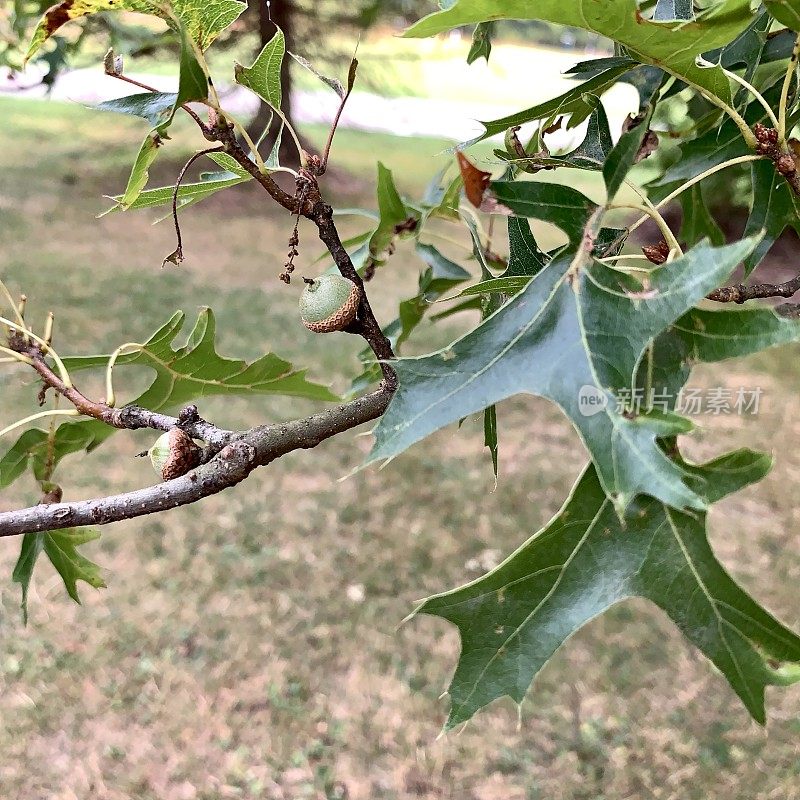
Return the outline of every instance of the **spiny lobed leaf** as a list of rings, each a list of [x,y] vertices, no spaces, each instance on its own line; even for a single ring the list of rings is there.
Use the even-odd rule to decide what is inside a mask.
[[[156,411],[173,410],[189,402],[213,395],[277,394],[323,401],[335,401],[340,398],[324,386],[308,381],[303,370],[296,369],[288,362],[273,354],[267,354],[252,363],[223,357],[216,352],[214,315],[210,309],[203,309],[200,313],[185,345],[176,347],[173,342],[182,330],[185,320],[184,312],[178,312],[146,342],[140,351],[120,356],[115,369],[127,366],[147,367],[155,372],[154,383],[132,403]],[[30,461],[37,479],[42,476],[47,452],[47,433],[33,428],[23,433],[0,461],[0,488],[6,487],[22,474]],[[118,430],[92,419],[63,423],[58,427],[55,442],[55,463],[70,453],[96,448]],[[64,362],[71,372],[91,368],[105,368],[109,355],[65,358]]]
[[[517,153],[497,150],[494,153],[504,160],[524,167],[545,168],[568,167],[591,170],[602,170],[604,162],[614,147],[605,110],[597,96],[583,93],[582,102],[595,109],[591,113],[583,141],[574,150],[562,155],[531,155],[529,159],[523,159]]]
[[[615,395],[633,387],[637,365],[647,345],[730,275],[736,265],[751,251],[756,240],[746,240],[720,249],[699,245],[683,257],[650,272],[646,293],[636,280],[592,259],[590,254],[582,251],[586,218],[594,215],[586,234],[599,238],[607,234],[600,226],[596,205],[573,188],[530,182],[493,182],[494,196],[515,212],[552,222],[567,233],[571,244],[530,282],[525,289],[470,333],[435,354],[396,362],[400,385],[389,407],[375,429],[375,444],[366,463],[393,457],[437,429],[521,392],[549,397],[569,416],[590,452],[603,485],[619,511],[624,510],[637,493],[648,493],[677,508],[704,508],[708,500],[686,483],[683,471],[660,450],[657,438],[687,431],[686,422],[675,417],[633,416],[616,407]],[[593,414],[585,403],[590,394],[598,403]]]
[[[707,656],[723,674],[755,720],[765,723],[764,690],[768,684],[785,682],[769,661],[800,663],[800,638],[768,613],[735,582],[716,559],[707,540],[704,514],[679,512],[651,498],[639,498],[624,522],[617,517],[593,466],[588,467],[565,505],[552,521],[493,571],[464,587],[426,599],[416,611],[445,618],[457,626],[461,637],[461,654],[449,690],[452,703],[445,729],[453,728],[492,701],[506,694],[520,704],[536,675],[556,650],[579,628],[620,601],[636,596],[648,599],[664,611],[687,638]],[[763,477],[771,466],[769,457],[749,451],[737,451],[700,467],[684,464],[685,471],[713,501]]]
[[[407,37],[428,37],[460,26],[501,19],[537,19],[581,28],[607,37],[625,46],[644,63],[659,67],[692,85],[703,89],[730,104],[731,94],[728,80],[719,68],[703,69],[695,64],[695,56],[731,42],[750,22],[752,18],[749,0],[724,0],[693,21],[657,22],[643,18],[634,0],[579,0],[575,2],[560,0],[538,0],[534,4],[528,0],[455,0],[445,9],[425,17],[406,31]]]
[[[207,308],[201,311],[185,346],[174,348],[174,341],[182,329],[185,321],[185,314],[179,311],[136,352],[120,356],[116,365],[138,365],[151,367],[156,372],[156,379],[149,389],[134,402],[152,410],[159,410],[217,394],[236,394],[273,393],[326,401],[335,401],[340,399],[326,387],[306,381],[305,370],[297,370],[288,362],[273,354],[267,354],[252,363],[220,356],[216,351],[216,321],[212,311]],[[70,371],[106,365],[109,355],[63,359]]]
[[[91,530],[70,528],[57,531],[48,531],[25,535],[22,542],[20,554],[12,575],[12,581],[20,584],[22,593],[21,606],[24,620],[27,624],[27,607],[28,593],[33,571],[40,554],[43,550],[62,579],[69,595],[76,603],[80,603],[76,582],[80,580],[95,588],[107,587],[101,575],[101,568],[81,554],[77,548],[81,545],[98,539],[100,534]]]
[[[597,468],[602,485],[621,512],[638,493],[648,493],[677,508],[704,508],[708,498],[686,483],[684,471],[661,451],[656,438],[686,431],[685,423],[676,418],[631,417],[615,407],[614,393],[632,387],[636,367],[647,344],[720,283],[751,250],[755,241],[747,240],[718,249],[702,244],[678,259],[652,272],[647,293],[631,278],[597,262],[590,263],[568,253],[555,259],[509,302],[471,332],[441,351],[419,358],[398,360],[399,389],[375,430],[376,442],[367,462],[393,457],[439,428],[520,392],[550,397],[568,415],[583,439]],[[523,212],[525,188],[533,183],[512,184],[520,202],[509,203],[510,193],[498,182],[496,195],[518,212]],[[599,401],[596,413],[587,414],[581,400],[590,394]]]

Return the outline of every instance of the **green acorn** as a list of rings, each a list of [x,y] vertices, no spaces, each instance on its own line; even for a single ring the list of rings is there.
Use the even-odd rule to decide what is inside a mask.
[[[355,319],[360,301],[360,289],[356,284],[340,275],[334,274],[325,274],[313,280],[305,279],[306,285],[299,302],[302,322],[311,331],[321,333],[342,330],[348,327]]]
[[[148,452],[152,465],[165,481],[184,475],[200,463],[201,449],[181,428],[173,428],[168,432],[161,435]]]

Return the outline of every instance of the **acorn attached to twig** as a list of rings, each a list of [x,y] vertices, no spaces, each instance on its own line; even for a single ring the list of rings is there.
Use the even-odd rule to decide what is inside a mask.
[[[353,322],[356,316],[361,296],[361,290],[353,281],[336,274],[326,274],[312,280],[304,278],[306,285],[299,302],[302,322],[311,332],[322,333],[344,330]]]
[[[201,449],[186,432],[179,428],[173,428],[168,432],[161,435],[148,452],[152,465],[165,481],[184,475],[200,463]]]

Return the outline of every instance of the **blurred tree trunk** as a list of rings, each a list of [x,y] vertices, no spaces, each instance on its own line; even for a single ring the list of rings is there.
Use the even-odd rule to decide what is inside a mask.
[[[277,25],[283,32],[287,51],[295,52],[294,30],[295,10],[293,0],[271,0],[268,7],[266,0],[250,0],[250,7],[257,18],[257,26],[260,41],[259,50],[275,35]],[[248,126],[248,133],[255,139],[261,135],[269,122],[270,130],[260,149],[263,154],[269,153],[280,128],[280,119],[274,114],[270,123],[271,109],[262,102],[258,112]],[[289,63],[291,59],[287,56],[284,60],[281,76],[282,110],[294,128],[298,129],[292,115],[292,100],[291,96],[292,84]],[[282,139],[280,154],[281,161],[288,163],[297,162],[298,157],[293,141],[289,135],[285,134]]]

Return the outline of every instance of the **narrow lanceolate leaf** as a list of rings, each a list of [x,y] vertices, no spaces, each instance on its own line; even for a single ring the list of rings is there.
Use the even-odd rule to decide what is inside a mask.
[[[759,161],[751,164],[753,193],[751,210],[745,228],[745,235],[752,235],[762,230],[765,232],[762,240],[744,263],[745,275],[749,275],[762,260],[772,245],[788,226],[800,234],[800,205],[797,197],[791,190],[786,180],[776,172],[771,161]]]
[[[34,31],[26,57],[26,62],[37,52],[45,41],[68,22],[94,13],[108,11],[130,11],[157,16],[163,19],[176,31],[182,22],[192,40],[203,50],[246,9],[246,3],[235,0],[210,0],[200,3],[195,0],[165,0],[161,3],[148,0],[62,0],[47,10]]]
[[[80,603],[77,587],[77,581],[83,581],[95,588],[102,588],[106,586],[101,574],[101,568],[78,551],[77,547],[100,538],[100,534],[92,530],[71,528],[62,530],[27,534],[23,537],[20,554],[12,575],[12,580],[21,585],[23,619],[27,623],[28,612],[27,608],[28,592],[34,568],[41,553],[44,552],[62,579],[69,595],[75,602]]]
[[[646,291],[630,277],[580,256],[560,255],[496,313],[452,345],[428,356],[397,361],[399,389],[375,430],[376,441],[368,461],[391,458],[434,431],[517,393],[544,395],[560,406],[576,427],[595,464],[604,489],[620,511],[628,506],[636,494],[647,493],[677,508],[706,506],[702,490],[686,484],[684,470],[661,451],[656,438],[686,430],[684,421],[631,415],[616,404],[616,396],[634,385],[634,373],[647,344],[722,282],[753,247],[753,239],[724,247],[715,249],[702,243],[678,259],[652,272]]]
[[[395,185],[391,170],[387,169],[380,160],[377,165],[378,172],[377,185],[377,198],[379,213],[379,219],[378,224],[369,241],[369,252],[373,257],[380,258],[395,236],[397,227],[408,220],[411,215],[411,211],[402,200]]]
[[[339,399],[328,387],[309,381],[304,370],[297,369],[289,362],[270,352],[253,362],[227,358],[217,354],[215,338],[215,317],[209,308],[201,311],[185,345],[176,345],[175,341],[183,330],[185,319],[183,312],[178,312],[145,343],[141,351],[120,356],[114,369],[148,368],[154,376],[149,388],[131,402],[154,411],[173,411],[189,402],[213,395],[243,396],[261,394],[272,394],[299,397],[322,401],[335,401]],[[8,485],[21,475],[30,463],[37,479],[43,478],[47,456],[47,433],[37,428],[24,432],[0,460],[0,489]],[[57,429],[54,450],[55,464],[70,453],[96,448],[118,430],[96,420],[83,420],[61,424]],[[63,359],[71,371],[93,368],[104,369],[109,359],[107,355]]]
[[[781,681],[780,664],[795,669],[800,661],[800,638],[763,608],[734,581],[714,555],[707,538],[704,514],[680,512],[650,498],[640,498],[624,523],[618,519],[593,467],[588,467],[560,513],[496,569],[469,585],[425,600],[416,612],[442,617],[459,627],[461,654],[449,689],[451,708],[445,729],[454,728],[492,701],[506,695],[520,704],[534,678],[553,654],[580,627],[615,604],[631,597],[645,597],[667,614],[687,639],[718,667],[755,720],[765,723],[764,687]],[[763,477],[771,466],[769,457],[749,451],[737,451],[700,467],[683,464],[692,481],[701,482],[710,499],[716,500]]]
[[[711,8],[699,19],[692,21],[655,22],[643,18],[635,0],[607,0],[603,2],[544,0],[532,3],[528,0],[505,0],[499,3],[488,0],[457,0],[447,8],[425,17],[410,28],[404,35],[411,37],[429,37],[459,26],[500,19],[537,19],[581,28],[607,37],[625,46],[643,62],[662,68],[679,78],[730,103],[731,94],[728,80],[719,68],[706,70],[697,66],[695,59],[699,54],[728,43],[738,35],[752,19],[749,0],[724,0]]]
[[[102,102],[95,106],[95,110],[108,111],[141,117],[147,120],[154,129],[170,119],[178,97],[178,93],[150,92],[144,92]]]
[[[508,277],[500,277],[483,280],[478,283],[464,289],[455,297],[461,297],[498,294],[505,295],[512,295],[517,293],[526,287],[530,281],[532,277],[524,276],[510,276]]]
[[[198,183],[182,183],[178,190],[178,204],[180,208],[203,200],[220,190],[252,179],[251,175],[240,167],[231,157],[223,153],[211,153],[207,155],[225,170],[208,174]],[[150,208],[171,204],[174,192],[174,186],[165,186],[141,191],[136,200],[129,205],[130,209]],[[121,209],[122,194],[113,198],[117,204],[106,211],[101,216]]]
[[[281,71],[285,50],[285,39],[282,31],[278,30],[270,41],[266,43],[253,63],[250,67],[244,67],[236,62],[234,66],[236,81],[254,92],[273,108],[279,111],[282,103]]]
[[[119,201],[119,207],[124,210],[129,209],[139,196],[149,180],[149,168],[158,156],[159,149],[163,146],[164,141],[160,133],[156,130],[152,130],[146,135],[135,160],[125,190]]]

